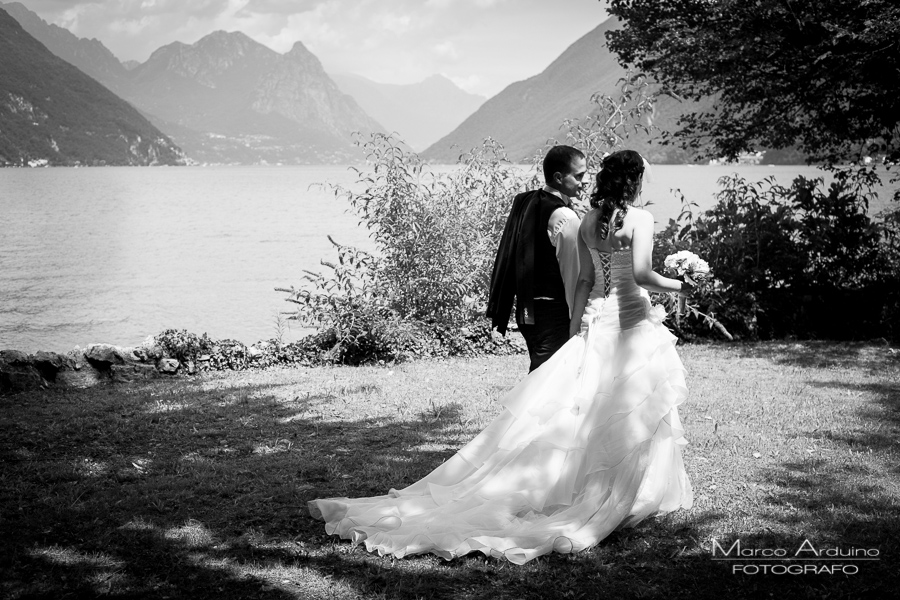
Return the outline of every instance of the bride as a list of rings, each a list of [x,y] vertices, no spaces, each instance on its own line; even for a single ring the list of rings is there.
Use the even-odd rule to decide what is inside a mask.
[[[571,325],[572,338],[542,366],[531,373],[501,399],[502,413],[466,446],[424,478],[406,488],[377,497],[316,499],[308,503],[311,515],[326,522],[326,532],[366,544],[367,550],[400,557],[429,552],[448,560],[475,551],[521,564],[550,552],[572,553],[594,546],[617,528],[632,526],[645,518],[692,506],[692,490],[682,462],[680,446],[686,443],[676,407],[687,397],[683,366],[675,350],[676,339],[662,324],[661,309],[652,308],[646,290],[690,294],[690,285],[655,273],[651,267],[653,219],[649,212],[632,206],[641,190],[645,162],[637,152],[624,150],[605,157],[591,200],[592,209],[583,219],[579,235],[581,266]]]

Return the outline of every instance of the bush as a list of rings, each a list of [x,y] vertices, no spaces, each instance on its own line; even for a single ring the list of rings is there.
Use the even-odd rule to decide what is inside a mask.
[[[886,336],[897,338],[899,278],[898,221],[887,218],[872,220],[866,213],[873,183],[872,174],[864,169],[839,172],[834,182],[825,190],[823,179],[796,178],[788,189],[770,180],[751,184],[737,175],[721,178],[717,206],[696,217],[689,206],[657,236],[653,262],[660,264],[666,255],[681,249],[691,250],[709,262],[713,276],[692,301],[696,309],[720,321],[731,333],[746,339],[767,339],[794,336],[807,338],[862,339]],[[708,335],[708,329],[697,320],[682,322],[685,334]]]
[[[317,329],[324,361],[352,364],[467,352],[461,336],[449,333],[472,326],[484,313],[493,257],[513,196],[525,186],[528,176],[508,163],[501,146],[488,138],[481,147],[461,156],[459,168],[451,173],[435,173],[416,155],[397,146],[389,135],[375,134],[367,142],[358,141],[372,166],[370,172],[358,172],[358,182],[366,185],[359,194],[337,186],[334,194],[346,197],[368,229],[377,247],[374,254],[333,242],[338,252],[337,263],[321,262],[330,271],[325,274],[306,271],[302,288],[280,288],[298,308],[290,318]],[[469,340],[473,346],[494,347],[489,328],[484,339]]]
[[[155,337],[155,343],[162,349],[165,356],[176,359],[181,363],[196,362],[201,355],[209,354],[212,350],[214,343],[205,333],[200,336],[185,330],[166,329]]]

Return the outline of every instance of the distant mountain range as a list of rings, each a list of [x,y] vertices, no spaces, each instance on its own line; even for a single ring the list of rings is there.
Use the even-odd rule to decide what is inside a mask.
[[[298,41],[288,53],[280,54],[238,32],[215,31],[193,44],[173,43],[157,49],[145,63],[121,62],[99,41],[79,38],[65,29],[47,23],[18,2],[0,4],[30,34],[57,55],[129,102],[195,161],[205,163],[246,164],[269,163],[300,164],[357,162],[362,156],[352,142],[352,133],[394,132],[427,160],[449,164],[490,136],[504,145],[511,161],[527,160],[551,140],[565,142],[564,119],[586,117],[597,109],[590,99],[595,92],[617,97],[621,78],[626,74],[606,47],[605,33],[618,25],[610,18],[571,45],[540,74],[512,84],[488,100],[465,92],[440,75],[412,85],[380,84],[356,75],[325,73],[319,60]],[[691,162],[692,156],[675,146],[661,146],[643,134],[633,134],[627,144],[657,163]],[[664,130],[674,130],[678,115],[698,107],[662,97],[647,121]],[[763,159],[767,162],[798,162],[790,152],[770,153]],[[0,62],[12,62],[9,53]]]
[[[0,165],[121,165],[184,164],[185,157],[178,147],[129,104],[77,68],[53,54],[47,47],[25,31],[18,21],[6,12],[0,9]]]
[[[417,84],[401,85],[380,84],[355,75],[337,75],[341,88],[325,73],[318,59],[299,42],[288,52],[280,55],[241,33],[217,31],[190,45],[177,42],[157,49],[143,65],[132,60],[122,64],[100,41],[79,38],[66,29],[47,23],[19,2],[1,4],[28,32],[47,46],[52,52],[83,71],[132,104],[156,126],[167,133],[194,161],[205,163],[278,163],[295,164],[356,162],[362,155],[353,145],[353,133],[392,132],[414,149],[422,149],[455,127],[484,101],[483,97],[468,94],[443,77],[437,75]]]
[[[60,57],[83,70],[140,110],[149,120],[168,134],[196,162],[253,164],[262,162],[295,164],[342,163],[360,160],[359,152],[353,145],[352,134],[385,130],[349,96],[340,91],[324,71],[318,59],[299,42],[283,56],[239,32],[214,32],[193,44],[174,43],[157,49],[144,64],[124,66],[98,41],[80,39],[64,29],[48,24],[18,2],[0,5],[22,23],[23,27]]]
[[[444,76],[435,75],[415,84],[386,84],[376,82],[358,75],[332,72],[331,77],[343,92],[355,98],[363,109],[390,132],[394,132],[414,150],[421,151],[454,129],[485,102],[485,97],[465,92]]]
[[[279,54],[241,33],[217,31],[190,45],[175,43],[159,48],[146,61],[129,72],[130,80],[121,95],[145,111],[164,131],[171,127],[173,137],[193,159],[210,162],[341,163],[358,158],[359,153],[352,145],[352,132],[370,133],[384,129],[364,112],[352,98],[342,93],[324,71],[318,59],[298,41],[288,53]]]

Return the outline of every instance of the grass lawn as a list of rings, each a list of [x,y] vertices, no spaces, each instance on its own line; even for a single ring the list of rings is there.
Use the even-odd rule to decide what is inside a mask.
[[[318,598],[657,598],[758,597],[827,598],[892,596],[900,583],[900,357],[885,346],[824,342],[681,346],[691,394],[680,411],[690,443],[684,458],[695,492],[695,506],[615,533],[594,548],[575,555],[550,555],[520,567],[476,554],[448,562],[429,555],[398,560],[368,554],[363,548],[325,535],[323,525],[306,514],[306,501],[317,497],[376,495],[415,481],[447,458],[498,413],[496,399],[526,373],[526,356],[413,363],[390,367],[300,369],[211,374],[191,379],[78,391],[49,391],[0,397],[0,597],[12,599],[85,597],[261,599]],[[784,550],[791,557],[802,547],[804,561],[714,560],[715,543],[727,551],[736,540],[744,552]],[[870,560],[818,557],[812,552],[868,550]],[[837,571],[791,575],[762,571],[806,566]]]

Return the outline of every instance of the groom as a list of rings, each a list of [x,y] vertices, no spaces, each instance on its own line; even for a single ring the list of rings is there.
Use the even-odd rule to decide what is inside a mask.
[[[486,316],[492,319],[492,326],[505,336],[514,298],[516,307],[516,322],[525,339],[531,360],[529,371],[533,371],[550,358],[569,338],[570,313],[578,276],[579,264],[577,243],[580,220],[571,207],[571,198],[577,198],[582,191],[586,165],[585,155],[571,146],[558,145],[549,150],[543,161],[544,187],[517,195],[506,223],[492,272],[489,301]]]

